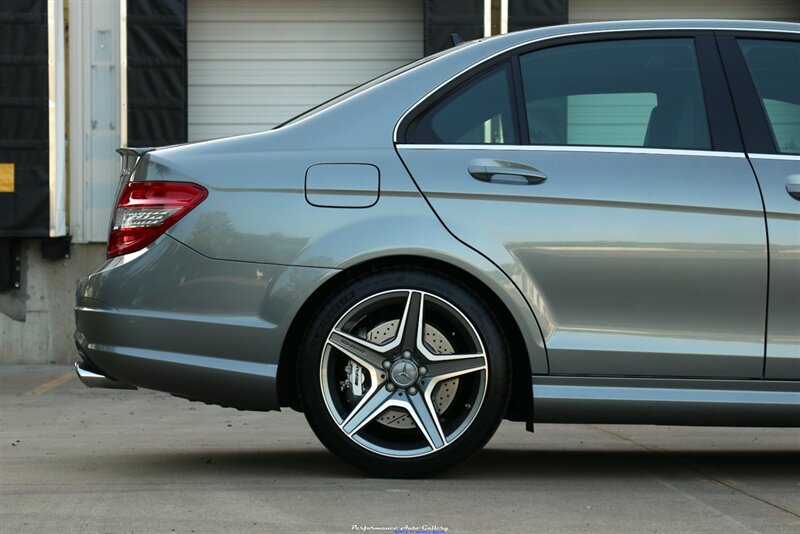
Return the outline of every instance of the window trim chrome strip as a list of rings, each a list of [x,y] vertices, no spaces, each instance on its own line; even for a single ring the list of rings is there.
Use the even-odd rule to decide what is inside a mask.
[[[591,146],[545,145],[513,145],[491,144],[397,144],[397,149],[414,150],[484,150],[507,151],[556,152],[607,153],[694,156],[736,158],[745,158],[745,154],[741,152],[730,152],[706,150],[676,149],[646,148],[641,147]]]
[[[751,159],[758,159],[777,160],[800,161],[800,155],[790,154],[770,154],[756,153],[752,153],[747,155]]]
[[[466,72],[490,61],[517,48],[525,47],[534,44],[559,39],[584,35],[599,35],[611,33],[645,32],[650,31],[660,32],[679,31],[727,31],[744,32],[798,34],[798,31],[757,28],[711,27],[702,27],[688,26],[686,27],[658,27],[624,28],[584,31],[551,35],[528,41],[514,44],[462,69],[438,85],[419,99],[401,115],[400,119],[395,124],[392,137],[394,144],[400,146],[398,139],[399,127],[404,121],[406,117],[442,88]]]

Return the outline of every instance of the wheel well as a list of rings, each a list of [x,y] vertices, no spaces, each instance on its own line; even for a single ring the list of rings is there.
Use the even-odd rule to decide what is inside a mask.
[[[365,262],[344,270],[325,282],[307,299],[294,318],[285,338],[280,357],[277,376],[277,386],[280,405],[302,411],[302,407],[297,385],[297,359],[300,343],[308,323],[327,297],[349,279],[388,267],[425,268],[446,274],[465,282],[489,307],[495,314],[505,335],[511,360],[512,376],[512,391],[506,418],[517,421],[530,421],[532,416],[532,404],[531,373],[527,347],[517,324],[510,312],[498,296],[477,278],[465,271],[445,262],[429,258],[410,256],[391,256]]]

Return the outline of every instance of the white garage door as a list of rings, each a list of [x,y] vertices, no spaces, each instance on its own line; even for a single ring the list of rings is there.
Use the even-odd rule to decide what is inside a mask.
[[[569,0],[569,22],[586,22],[610,20],[635,19],[693,18],[717,18],[767,20],[800,21],[800,0]]]
[[[188,134],[190,140],[210,138],[265,130],[352,87],[423,55],[423,0],[188,0]]]

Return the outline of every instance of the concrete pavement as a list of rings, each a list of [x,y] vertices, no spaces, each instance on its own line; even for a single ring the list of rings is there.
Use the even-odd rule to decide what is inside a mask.
[[[369,479],[332,456],[319,444],[300,413],[249,413],[198,404],[150,391],[88,390],[69,376],[65,366],[1,366],[0,371],[0,531],[4,533],[37,532],[387,532],[381,528],[447,528],[449,533],[474,532],[800,532],[800,432],[796,429],[750,429],[588,425],[538,425],[535,434],[526,433],[522,424],[505,422],[487,448],[463,466],[432,480],[402,481]]]

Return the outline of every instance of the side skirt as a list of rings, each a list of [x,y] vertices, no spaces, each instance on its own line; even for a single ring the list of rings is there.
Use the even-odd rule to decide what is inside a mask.
[[[800,381],[679,379],[542,376],[533,375],[532,380],[534,421],[538,423],[595,423],[724,426],[780,427],[800,427]]]

